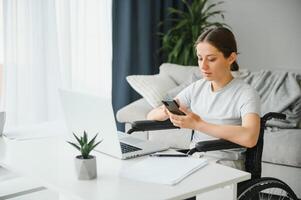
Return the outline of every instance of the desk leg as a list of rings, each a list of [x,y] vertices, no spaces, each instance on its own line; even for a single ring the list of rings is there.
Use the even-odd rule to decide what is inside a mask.
[[[233,184],[232,185],[232,196],[233,194],[232,198],[233,200],[237,200],[237,184],[235,183]]]

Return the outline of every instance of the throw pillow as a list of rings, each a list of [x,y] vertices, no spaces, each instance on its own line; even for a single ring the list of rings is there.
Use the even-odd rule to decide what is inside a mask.
[[[177,85],[179,85],[186,81],[187,77],[188,77],[193,73],[200,73],[200,71],[198,67],[194,66],[185,66],[176,64],[168,63],[163,63],[160,67],[160,74],[169,76],[172,80],[174,80]]]
[[[146,99],[149,104],[154,108],[159,106],[163,104],[161,102],[166,95],[167,91],[177,86],[175,82],[172,79],[165,75],[161,75],[157,74],[155,75],[131,75],[126,77],[126,79],[133,89]]]
[[[189,73],[191,73],[188,79],[176,87],[168,91],[164,99],[168,100],[173,99],[184,89],[192,83],[202,78],[202,76],[199,70],[195,70],[194,68],[196,67],[192,67],[193,69],[194,70]],[[249,74],[249,70],[244,69],[236,72],[231,72],[232,74],[235,78],[241,78],[248,75]]]
[[[201,74],[197,71],[195,72],[193,72],[186,81],[174,88],[168,91],[164,99],[173,99],[184,89],[192,83],[202,78]]]

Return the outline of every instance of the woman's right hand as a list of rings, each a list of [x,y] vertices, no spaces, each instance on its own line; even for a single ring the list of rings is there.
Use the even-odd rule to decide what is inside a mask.
[[[167,110],[167,108],[163,105],[160,106],[150,111],[147,115],[147,119],[149,120],[153,120],[164,121],[168,119],[169,117]]]

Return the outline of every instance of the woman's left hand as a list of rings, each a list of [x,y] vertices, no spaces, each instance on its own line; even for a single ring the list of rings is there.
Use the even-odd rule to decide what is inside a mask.
[[[179,109],[187,115],[177,115],[167,111],[170,119],[174,126],[176,126],[182,128],[194,129],[195,131],[200,126],[203,121],[200,116],[190,111],[185,107],[181,105]]]

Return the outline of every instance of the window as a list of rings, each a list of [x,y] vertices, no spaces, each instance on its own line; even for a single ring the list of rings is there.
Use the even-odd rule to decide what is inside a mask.
[[[3,42],[4,42],[3,38],[4,36],[3,31],[4,33],[3,26],[4,19],[3,12],[3,0],[0,0],[0,100],[2,95],[3,78],[3,58],[4,54],[3,50],[4,46]]]
[[[4,42],[3,39],[3,23],[4,19],[3,14],[3,0],[0,0],[0,65],[3,64],[3,45],[4,47],[3,42]]]

